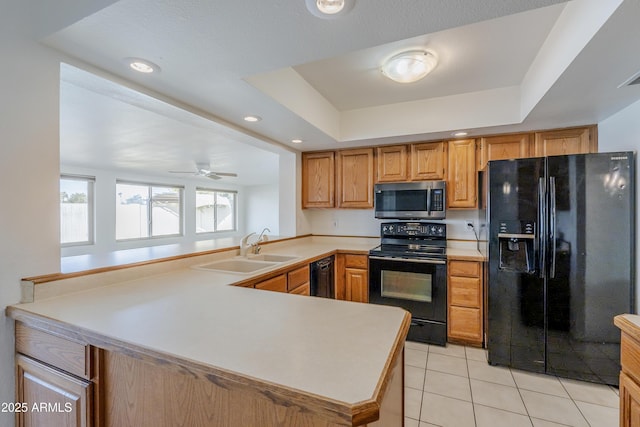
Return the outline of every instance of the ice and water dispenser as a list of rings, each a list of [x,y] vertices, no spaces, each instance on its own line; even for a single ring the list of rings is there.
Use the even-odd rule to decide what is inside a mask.
[[[535,229],[536,231],[535,222],[531,221],[500,221],[498,233],[499,251],[499,270],[520,273],[535,273]]]

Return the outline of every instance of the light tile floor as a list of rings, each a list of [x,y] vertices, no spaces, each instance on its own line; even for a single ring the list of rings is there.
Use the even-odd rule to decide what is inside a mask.
[[[617,427],[619,423],[619,398],[618,388],[530,373],[502,367],[495,367],[488,364],[486,350],[449,344],[445,347],[412,342],[406,342],[405,350],[405,427],[521,427],[552,427],[556,426]]]

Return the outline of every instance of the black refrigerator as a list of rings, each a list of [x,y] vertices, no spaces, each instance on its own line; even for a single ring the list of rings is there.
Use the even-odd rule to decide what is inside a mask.
[[[489,225],[488,320],[488,358],[490,364],[508,366],[518,369],[607,384],[617,385],[620,368],[620,331],[613,325],[613,317],[618,314],[635,312],[635,152],[617,152],[494,161],[489,162],[487,214]]]

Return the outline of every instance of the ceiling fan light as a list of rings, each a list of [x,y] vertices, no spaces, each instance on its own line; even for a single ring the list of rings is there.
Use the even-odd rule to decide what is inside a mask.
[[[431,72],[437,66],[437,57],[432,53],[428,51],[413,50],[400,53],[392,57],[384,63],[381,69],[382,73],[391,80],[401,83],[413,83],[423,78]]]
[[[319,11],[325,14],[332,15],[340,12],[344,8],[345,4],[345,0],[317,0],[316,5]]]

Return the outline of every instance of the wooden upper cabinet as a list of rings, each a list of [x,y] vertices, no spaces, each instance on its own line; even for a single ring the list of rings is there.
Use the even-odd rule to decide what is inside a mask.
[[[406,145],[398,145],[394,146],[376,147],[377,171],[376,182],[389,182],[408,181],[408,150]]]
[[[373,208],[373,189],[374,161],[373,148],[358,149],[342,150],[337,152],[336,164],[337,170],[337,183],[338,207],[345,208]]]
[[[335,194],[335,176],[334,172],[335,154],[332,152],[302,153],[302,208],[331,208],[335,206],[334,196]]]
[[[430,142],[432,143],[411,144],[410,180],[440,180],[445,179],[445,170],[447,154],[447,146],[445,142]]]
[[[513,135],[504,135],[482,138],[480,144],[480,149],[478,166],[478,170],[484,170],[488,161],[495,160],[500,160],[522,158],[530,157],[532,152],[531,145],[532,138],[530,134],[515,134]]]
[[[557,130],[536,133],[535,138],[534,151],[536,157],[561,155],[578,154],[597,152],[597,129],[594,125],[589,127]]]
[[[475,139],[467,139],[465,140],[456,140],[448,142],[448,150],[449,154],[448,159],[447,200],[447,206],[450,208],[477,208],[477,194],[476,143]]]

